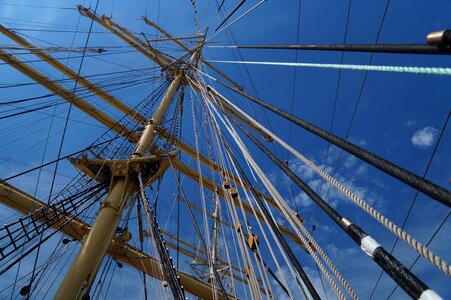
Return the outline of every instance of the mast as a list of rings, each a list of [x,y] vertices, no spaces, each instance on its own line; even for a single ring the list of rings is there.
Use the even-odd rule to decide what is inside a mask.
[[[216,260],[217,244],[217,240],[218,220],[219,200],[219,198],[217,194],[215,196],[215,210],[213,214],[214,219],[213,230],[213,238],[212,257],[212,262],[214,263]]]
[[[111,169],[112,175],[109,193],[102,204],[99,212],[91,230],[87,236],[78,254],[72,264],[57,292],[54,299],[62,300],[65,299],[80,299],[88,295],[92,284],[100,267],[110,242],[115,232],[128,199],[138,188],[132,175],[136,169],[129,168],[134,160],[139,158],[146,157],[155,137],[156,129],[162,122],[175,93],[177,90],[184,76],[184,71],[182,68],[175,76],[160,104],[153,116],[149,121],[133,153],[126,162],[113,162]],[[199,54],[199,49],[192,54],[187,66],[195,62]]]
[[[447,115],[424,175],[420,177],[348,140],[369,71],[412,70],[414,67],[343,65],[343,52],[340,64],[258,62],[265,65],[298,66],[367,70],[359,94],[346,137],[340,137],[333,130],[341,72],[336,89],[330,131],[323,130],[319,125],[304,120],[304,116],[293,109],[290,112],[282,111],[277,103],[262,101],[247,69],[246,71],[256,96],[213,66],[220,62],[256,64],[241,57],[241,61],[206,60],[199,49],[206,44],[222,43],[214,38],[227,28],[234,43],[237,43],[230,26],[266,1],[262,0],[234,20],[229,20],[246,0],[241,1],[231,12],[221,11],[224,1],[217,3],[218,10],[208,26],[221,17],[213,35],[197,34],[195,37],[176,37],[146,18],[142,18],[166,38],[149,39],[153,34],[130,30],[113,19],[113,8],[109,17],[77,5],[79,13],[107,29],[98,33],[112,34],[128,45],[110,48],[117,49],[110,54],[131,53],[141,54],[156,64],[154,68],[126,65],[132,81],[125,81],[125,71],[81,75],[48,53],[61,51],[81,51],[73,47],[41,47],[32,36],[30,43],[20,29],[0,26],[0,33],[21,46],[0,45],[0,60],[34,81],[52,94],[0,103],[5,106],[26,103],[24,114],[55,106],[47,139],[49,141],[57,104],[27,102],[55,95],[95,119],[109,129],[89,147],[44,164],[47,144],[43,152],[41,165],[0,180],[0,202],[26,215],[0,228],[0,275],[17,273],[11,289],[12,298],[22,281],[31,275],[20,264],[27,265],[26,257],[37,249],[31,280],[20,289],[20,296],[37,297],[50,284],[46,293],[58,289],[55,299],[89,299],[114,291],[104,285],[114,262],[137,270],[144,285],[144,298],[162,296],[185,300],[185,290],[199,299],[277,299],[279,290],[272,289],[276,282],[288,297],[295,300],[303,293],[306,300],[323,298],[306,261],[300,259],[298,252],[305,251],[316,266],[325,296],[328,297],[322,278],[323,275],[339,299],[359,297],[313,237],[320,215],[306,209],[310,202],[303,203],[302,217],[292,207],[298,197],[291,190],[300,191],[298,195],[310,197],[355,243],[370,259],[382,268],[369,299],[373,296],[384,270],[397,284],[387,299],[400,287],[415,299],[442,299],[411,271],[421,255],[448,276],[451,276],[451,266],[427,247],[440,230],[450,215],[449,213],[425,246],[403,230],[420,191],[450,207],[450,192],[426,177],[451,114]],[[377,210],[378,207],[355,194],[341,181],[338,171],[343,151],[339,157],[331,177],[328,170],[332,144],[417,190],[401,228]],[[377,44],[388,8],[387,2],[375,44],[346,44],[351,1],[348,6],[344,44],[213,46],[210,48],[372,52],[369,65],[372,65],[374,52],[451,54],[451,30],[430,33],[425,44]],[[315,157],[306,157],[241,109],[246,98],[328,142],[323,166],[314,165]],[[361,228],[339,212],[329,194],[332,186],[398,238],[390,253]],[[66,158],[85,174],[62,189],[60,194],[52,196],[58,169],[56,166],[48,203],[37,199],[38,187],[42,187],[41,169]],[[159,180],[155,203],[160,195],[160,178],[170,167],[179,189],[176,197],[170,184],[162,184],[164,197],[175,196],[161,227],[156,218],[156,204],[152,207],[145,191],[155,180]],[[126,88],[154,80],[165,81],[133,109],[122,103],[114,85]],[[194,146],[182,135],[183,88],[190,88]],[[284,180],[265,171],[267,166],[248,148],[237,128],[281,169]],[[6,182],[40,169],[33,196]],[[404,266],[393,255],[398,239],[420,254],[410,267]],[[180,201],[185,203],[200,243],[190,244],[180,236],[180,229],[186,237],[193,233],[188,226],[180,228]],[[316,176],[322,177],[318,191],[314,192],[315,182],[301,178],[309,174],[283,158],[285,150]],[[39,248],[57,233],[63,236],[45,262]],[[9,50],[24,50],[52,71],[64,74],[63,80],[32,64],[34,61]],[[230,101],[213,88],[211,80],[236,93],[241,97]],[[127,228],[135,205],[139,248]],[[66,277],[47,277],[53,264],[62,263],[65,271],[70,267]],[[192,184],[194,199],[200,198],[202,208],[190,202],[183,189]],[[191,266],[195,274],[179,271],[179,253],[189,260],[182,267]],[[167,228],[177,203],[177,235]],[[65,269],[63,259],[72,259],[72,241],[81,247],[78,254]],[[90,79],[118,74],[118,82],[107,83]],[[158,47],[150,42],[171,41],[181,49]],[[337,249],[346,250],[335,233],[327,235]],[[110,110],[102,110],[99,103],[126,114],[118,121]],[[176,103],[172,119],[168,115],[174,96],[180,93],[180,103]],[[430,67],[437,74],[451,75],[451,68]],[[147,77],[150,74],[143,70],[162,68],[160,76]],[[170,257],[169,248],[177,250],[177,269]],[[0,84],[1,89],[29,85],[29,83]],[[260,139],[284,147],[271,151]],[[195,24],[200,29],[195,1],[192,1]],[[192,208],[203,215],[202,226],[192,212]],[[76,81],[72,91],[66,87],[66,81]],[[116,285],[113,268],[109,284]],[[324,184],[328,185],[324,199],[321,197]],[[207,74],[214,71],[223,82]],[[98,98],[91,103],[85,93]],[[186,153],[183,161],[175,149]],[[96,207],[94,219],[88,208]],[[144,248],[144,237],[152,239]],[[352,280],[361,283],[363,274]],[[249,85],[242,75],[239,83]],[[88,38],[82,53],[88,52]],[[183,177],[191,181],[182,187]],[[80,31],[77,23],[73,40]],[[147,284],[155,284],[156,289],[148,289]],[[306,229],[312,219],[312,232]],[[0,119],[12,117],[14,113],[0,117]],[[264,242],[258,245],[258,233]],[[264,98],[271,98],[271,93],[262,95]],[[70,120],[70,109],[64,127]],[[292,290],[297,282],[297,295]],[[298,36],[301,5],[299,5]],[[282,190],[285,182],[289,190]]]

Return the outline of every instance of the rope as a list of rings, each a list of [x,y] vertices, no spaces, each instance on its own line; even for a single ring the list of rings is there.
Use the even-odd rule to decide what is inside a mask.
[[[245,117],[280,144],[286,149],[294,155],[340,191],[361,208],[385,227],[406,243],[412,248],[428,260],[448,276],[451,276],[451,266],[445,261],[435,254],[425,246],[407,233],[366,202],[351,191],[349,189],[305,157],[273,133],[232,103],[228,101],[227,104],[228,104]]]
[[[173,268],[173,264],[172,259],[169,255],[168,249],[165,247],[165,243],[162,238],[161,232],[158,225],[154,211],[150,206],[149,201],[146,195],[141,176],[140,172],[138,172],[137,180],[139,187],[139,194],[142,199],[147,216],[150,220],[149,224],[153,232],[153,237],[160,257],[161,263],[163,266],[165,276],[168,281],[174,297],[174,299],[185,299],[184,287],[181,285],[179,276],[177,274],[175,268]]]
[[[257,281],[254,268],[252,262],[251,258],[248,251],[246,251],[247,247],[243,246],[247,243],[246,242],[243,234],[239,234],[240,237],[239,241],[240,249],[242,253],[243,259],[248,267],[251,291],[253,294],[253,298],[259,298],[259,287],[256,283]],[[237,214],[236,210],[233,206],[228,208],[231,210],[231,214],[234,218],[234,224],[238,223],[239,218]],[[249,222],[248,223],[241,200],[239,200],[240,208],[241,208],[242,216],[245,222],[247,230]],[[189,83],[194,91],[194,87],[191,85],[195,83],[188,77],[187,78]],[[232,202],[228,193],[226,193],[227,203]],[[207,116],[207,110],[205,107],[203,116]],[[200,97],[197,97],[201,104],[203,103]],[[210,119],[212,116],[211,111],[209,113]],[[199,165],[199,169],[198,171],[200,175],[201,170]],[[206,95],[205,96],[202,92],[201,94],[205,99]],[[209,150],[210,157],[211,156],[210,149]],[[247,234],[250,234],[249,229]],[[201,105],[202,108],[205,105]],[[195,122],[194,118],[193,120],[194,124]],[[197,151],[198,155],[199,153],[198,149]],[[194,136],[196,137],[196,132]],[[194,108],[191,109],[194,111]],[[204,121],[206,122],[206,118]]]
[[[231,26],[236,22],[251,12],[268,0],[262,0],[256,4],[241,15],[229,23],[224,27],[217,31],[209,37],[206,41],[208,41],[216,36],[222,32],[226,29]]]
[[[297,44],[295,45],[254,45],[232,46],[206,46],[206,48],[252,49],[267,49],[290,50],[329,51],[363,52],[380,53],[391,53],[414,54],[451,54],[451,48],[447,47],[441,47],[433,45],[415,44],[303,44],[301,45]]]
[[[245,92],[239,90],[208,75],[209,78],[213,78],[216,82],[236,92],[250,100],[268,109],[308,131],[330,142],[351,154],[367,162],[382,171],[429,196],[447,206],[451,208],[451,192],[423,178],[372,153],[346,140],[335,135],[289,113]]]
[[[343,217],[339,214],[306,184],[268,150],[254,137],[253,142],[273,160],[297,185],[303,189],[305,193],[321,207],[357,244],[361,246],[361,250],[368,255],[392,277],[412,298],[419,299],[424,299],[424,295],[433,294],[437,293],[429,289],[429,287],[407,269],[395,258],[391,255],[379,244],[370,236],[357,225],[348,219]],[[272,194],[278,192],[270,190],[274,187],[267,185]],[[263,172],[260,176],[264,178]],[[250,158],[250,154],[246,153]],[[289,222],[291,220],[287,218]],[[287,204],[282,202],[282,204]]]
[[[357,299],[359,298],[343,277],[338,270],[333,264],[325,253],[317,243],[309,232],[296,215],[296,213],[292,210],[289,207],[284,200],[280,197],[280,201],[283,205],[285,210],[289,212],[289,214],[292,219],[296,224],[296,225],[300,227],[304,234],[309,239],[310,243],[303,241],[304,244],[313,257],[315,251],[313,248],[316,248],[316,250],[324,260],[329,267],[340,282],[346,289],[353,299]],[[229,119],[238,126],[246,135],[250,137],[250,134],[237,122],[233,118]],[[318,266],[325,275],[329,282],[331,281],[327,277],[328,274],[324,273],[322,264],[318,264]],[[311,248],[310,242],[314,246]]]
[[[231,126],[231,124],[227,125],[225,121],[218,113],[214,107],[216,113],[230,133],[245,157],[248,162],[252,167],[264,184],[271,195],[277,202],[282,212],[293,228],[311,255],[314,260],[321,270],[340,299],[346,299],[341,291],[329,273],[319,259],[314,250],[310,247],[309,243],[306,239],[301,233],[290,215],[285,202],[277,191],[263,172],[253,159],[250,153],[241,140],[238,136],[236,132]]]
[[[246,1],[247,0],[245,0],[241,0],[240,4],[239,2],[238,4],[227,17],[226,16],[220,24],[219,24],[215,30],[215,32],[219,30],[218,29],[235,13]]]
[[[283,66],[296,67],[315,68],[338,69],[366,71],[392,72],[397,73],[422,74],[426,75],[451,76],[451,68],[430,67],[400,66],[369,65],[334,64],[310,63],[301,63],[279,62],[270,62],[248,61],[233,61],[211,60],[207,60],[207,62],[212,63],[242,64],[261,65]]]
[[[286,264],[294,279],[300,287],[303,294],[306,299],[311,299],[312,297],[309,293],[308,288],[303,281],[299,281],[290,261],[292,261],[299,274],[302,272],[302,267],[297,262],[291,250],[280,233],[277,226],[274,221],[274,217],[271,215],[271,211],[267,207],[263,206],[264,204],[254,190],[251,190],[252,198],[257,204],[257,206],[266,224],[267,224],[271,234]],[[246,185],[250,186],[252,185],[240,166],[222,134],[217,121],[213,113],[210,112],[210,116],[214,123],[215,127],[221,138],[224,147],[228,154],[235,172],[242,186]],[[288,290],[291,299],[295,299],[292,294],[284,277],[283,273],[273,252],[271,247],[268,247],[272,255],[276,265],[280,273],[281,278]],[[261,225],[257,218],[257,221],[268,245],[270,245],[266,237],[265,232],[261,227]],[[255,217],[257,217],[254,206],[250,205]],[[196,85],[202,92],[205,88],[201,85]],[[229,209],[236,213],[233,209],[231,209],[228,200],[226,203]],[[244,191],[245,195],[249,200],[249,196],[245,188]],[[231,216],[236,218],[234,214],[231,211]],[[205,98],[207,94],[205,91],[204,96]],[[223,169],[228,171],[228,168]],[[244,213],[243,218],[246,218]]]

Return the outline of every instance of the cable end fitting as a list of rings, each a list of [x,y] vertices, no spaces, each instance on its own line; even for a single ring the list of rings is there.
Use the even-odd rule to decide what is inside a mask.
[[[447,46],[451,45],[451,30],[444,30],[440,31],[432,32],[428,34],[426,39],[428,44],[431,45],[443,46]]]

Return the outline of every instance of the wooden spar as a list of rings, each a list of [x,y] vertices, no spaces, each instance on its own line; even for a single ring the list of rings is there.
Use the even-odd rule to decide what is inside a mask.
[[[161,232],[172,239],[178,241],[182,244],[188,247],[197,253],[198,252],[206,256],[207,256],[207,252],[203,250],[199,249],[193,245],[183,240],[178,238],[172,234],[168,232],[162,230]],[[177,245],[165,240],[165,243],[170,247],[174,249],[179,249],[185,254],[193,258],[200,259],[204,262],[208,264],[208,261],[191,252],[187,253],[185,253],[181,250],[187,250],[182,248],[177,248]],[[231,265],[232,269],[233,269],[243,274],[245,274],[245,270],[243,270],[233,265]],[[219,258],[218,260],[221,264],[228,265],[229,265],[229,263]]]
[[[160,65],[165,64],[170,64],[171,62],[165,55],[156,49],[145,43],[140,39],[139,39],[128,31],[127,29],[114,22],[111,18],[104,15],[103,14],[102,18],[108,25],[112,26],[128,37],[130,39],[139,44],[143,47],[151,52],[152,52],[159,62]],[[190,53],[192,54],[194,51]]]
[[[159,280],[163,280],[160,272],[161,266],[158,260],[144,253],[131,245],[119,243],[113,238],[110,243],[107,252],[108,255],[125,264],[144,272],[148,275]],[[0,185],[0,202],[13,209],[25,215],[26,215],[46,206],[44,202],[13,186],[3,181]],[[50,226],[54,229],[80,242],[91,230],[91,226],[87,224],[82,220],[60,212],[63,217],[60,221]],[[198,297],[209,299],[213,299],[211,285],[188,274],[177,270],[177,275],[180,276],[181,283],[189,292]],[[65,222],[69,223],[61,227]],[[44,219],[38,219],[39,222]]]
[[[159,65],[163,68],[166,69],[174,64],[169,60],[160,52],[145,43],[136,37],[127,30],[111,20],[112,19],[102,15],[101,19],[90,11],[90,10],[79,5],[78,8],[82,15],[90,18],[110,31],[128,44]],[[230,113],[235,114],[235,116],[247,124],[252,129],[269,141],[272,139],[250,123],[248,123],[232,110]],[[232,81],[218,70],[215,68],[215,72],[227,79],[240,89],[242,88]],[[193,53],[197,48],[193,50],[190,49],[185,46],[188,53]],[[194,89],[199,92],[199,87],[193,86]],[[197,81],[196,77],[191,79]],[[213,69],[215,67],[208,65]]]
[[[88,79],[79,74],[50,55],[45,53],[29,42],[12,31],[0,25],[0,31],[5,35],[20,45],[24,47],[32,53],[56,69],[70,78],[78,82],[82,86],[115,108],[129,116],[130,118],[139,123],[145,125],[146,121],[146,118],[104,90]]]
[[[105,113],[99,110],[61,85],[53,81],[37,70],[14,56],[0,49],[0,59],[12,66],[14,68],[43,86],[53,93],[71,103],[76,107],[92,117],[104,125],[135,144],[139,140],[139,136],[130,129],[123,125],[118,123],[117,121]]]
[[[194,181],[199,182],[199,173],[188,166],[179,160],[175,159],[171,159],[171,163],[174,168],[182,173]],[[216,189],[216,184],[210,179],[202,175],[202,182],[204,187],[215,193],[217,192],[220,197],[224,199],[227,199],[222,189]],[[284,226],[277,223],[280,231],[291,239],[304,249],[304,246],[302,242],[299,237]],[[242,204],[246,213],[252,216],[254,216],[253,210],[249,204],[243,201]],[[260,212],[256,210],[256,215],[259,220],[264,221],[264,218]],[[240,208],[240,204],[237,199],[232,199],[232,204]]]
[[[107,18],[100,18],[94,14],[88,9],[78,5],[78,7],[80,14],[89,18],[104,27],[117,36],[125,42],[153,61],[159,65],[164,68],[171,63],[167,58],[160,55],[158,53],[155,49],[145,44],[141,41],[138,43],[130,38],[131,34],[127,35],[117,29],[113,28],[112,24],[113,24],[112,20]]]
[[[179,41],[180,40],[173,37],[173,36],[156,24],[150,20],[145,17],[142,17],[146,24],[155,28],[159,31],[169,39],[173,41],[185,50],[191,53],[193,50],[190,49],[185,45]],[[215,67],[213,65],[206,61],[201,58],[201,61],[204,63],[219,75],[228,81],[237,88],[241,90],[242,90],[242,87],[229,77]]]

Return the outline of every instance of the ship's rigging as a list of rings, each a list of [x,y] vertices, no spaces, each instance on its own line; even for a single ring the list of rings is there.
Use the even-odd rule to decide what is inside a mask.
[[[375,204],[343,182],[326,163],[332,147],[342,150],[337,165],[345,152],[415,190],[416,194],[409,213],[419,193],[425,194],[434,205],[449,212],[432,237],[448,221],[451,198],[450,190],[419,175],[332,131],[334,116],[328,131],[294,113],[266,100],[220,69],[221,64],[250,64],[339,69],[340,74],[344,70],[365,70],[364,85],[369,71],[377,71],[450,76],[451,67],[391,66],[372,64],[374,52],[446,56],[451,50],[451,30],[430,33],[427,44],[353,44],[346,42],[351,0],[347,11],[346,32],[343,44],[305,44],[289,45],[215,45],[215,37],[227,33],[235,43],[232,26],[264,5],[266,1],[257,1],[244,10],[245,0],[225,6],[227,1],[217,1],[211,29],[201,27],[210,1],[199,11],[196,1],[190,1],[197,34],[179,37],[145,15],[140,21],[148,26],[156,35],[133,31],[98,10],[99,0],[92,7],[60,8],[79,13],[79,19],[89,19],[89,27],[82,30],[65,25],[58,28],[62,33],[85,32],[84,47],[65,47],[33,39],[19,30],[0,23],[0,33],[15,44],[0,44],[0,58],[6,67],[12,68],[33,81],[19,84],[1,83],[0,90],[40,86],[47,91],[42,95],[29,95],[2,102],[1,120],[28,116],[33,113],[47,114],[53,108],[53,116],[45,142],[46,150],[52,136],[62,135],[56,157],[47,162],[44,150],[40,165],[4,176],[0,183],[0,202],[23,216],[17,219],[8,219],[0,230],[0,278],[5,278],[2,293],[10,297],[70,299],[107,298],[113,283],[120,282],[123,298],[127,296],[123,286],[123,269],[130,270],[141,288],[134,294],[141,298],[264,299],[292,298],[321,299],[321,295],[343,299],[358,299],[359,288],[347,281],[346,274],[334,262],[320,237],[314,234],[318,218],[311,224],[285,192],[281,191],[282,180],[291,194],[297,188],[330,219],[340,238],[347,238],[375,264],[381,272],[372,292],[372,297],[383,274],[387,275],[409,296],[416,299],[441,299],[433,283],[418,276],[384,245],[362,222],[362,216],[354,218],[350,210],[341,212],[322,191],[322,185],[335,190],[362,210],[364,218],[372,218],[407,247],[418,253],[430,267],[449,280],[451,268],[444,257],[405,229],[405,222],[400,226]],[[235,49],[311,51],[342,51],[340,64],[298,62],[290,63],[245,60],[239,51],[239,58],[227,60],[209,60],[203,55],[204,51],[221,48]],[[63,154],[63,145],[71,142],[68,136],[74,116],[74,109],[93,119],[79,120],[79,124],[108,128],[87,147]],[[120,72],[109,70],[87,75],[82,71],[86,59],[100,59],[116,54],[131,54],[152,63],[152,67],[130,68],[119,62],[108,62],[126,69]],[[321,165],[291,145],[294,128],[304,130],[328,142],[325,163]],[[37,184],[32,194],[18,187],[13,182],[31,174],[37,174],[39,184],[46,166],[55,166],[48,194],[40,199]],[[127,105],[119,91],[123,89],[151,86],[150,91],[137,105]],[[55,185],[59,165],[68,161],[79,172],[57,191]],[[274,113],[290,124],[289,138],[284,140],[267,119],[266,110]],[[343,52],[371,52],[370,65],[343,64]],[[89,47],[94,32],[110,35],[122,44],[112,46]],[[296,171],[294,162],[300,163],[322,182],[318,191],[305,180],[305,173]],[[268,174],[253,149],[258,149],[279,168],[278,175]],[[75,68],[52,55],[67,53],[80,64]],[[248,113],[233,97],[256,104]],[[12,127],[5,140],[21,135],[20,126]],[[69,104],[68,113],[57,120],[56,109]],[[433,156],[441,140],[449,119],[449,112],[434,148]],[[59,120],[63,124],[61,132],[52,133],[51,126]],[[311,265],[317,269],[321,283],[313,280]],[[257,107],[265,110],[262,118],[257,118],[253,110]],[[176,209],[176,230],[167,226],[172,220]],[[63,75],[63,79],[55,79],[55,72]],[[27,128],[37,123],[27,121]],[[312,259],[308,266],[304,258]]]

